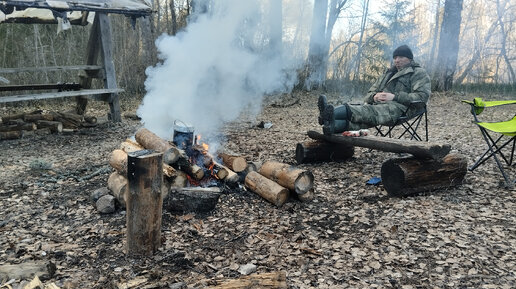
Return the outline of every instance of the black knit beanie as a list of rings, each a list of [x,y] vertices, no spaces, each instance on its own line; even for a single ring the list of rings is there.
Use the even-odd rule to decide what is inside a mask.
[[[397,56],[402,56],[406,57],[410,59],[413,59],[413,54],[410,48],[406,45],[402,45],[395,49],[393,53],[393,58]]]

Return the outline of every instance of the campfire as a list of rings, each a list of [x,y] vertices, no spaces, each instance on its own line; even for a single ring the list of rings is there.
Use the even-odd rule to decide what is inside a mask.
[[[280,162],[268,161],[262,164],[246,160],[243,156],[221,152],[213,156],[209,151],[209,145],[203,142],[201,136],[194,136],[193,128],[183,125],[175,127],[173,141],[168,141],[161,138],[146,128],[139,129],[135,135],[135,140],[127,139],[121,143],[119,148],[112,152],[109,163],[115,170],[108,179],[108,187],[121,205],[125,206],[127,192],[129,188],[127,178],[127,163],[128,155],[147,150],[162,153],[163,169],[163,192],[164,198],[170,197],[174,199],[174,206],[182,201],[180,211],[189,211],[195,207],[185,202],[194,203],[198,201],[191,199],[195,196],[208,200],[207,195],[216,195],[215,202],[222,191],[227,188],[239,188],[251,190],[277,206],[282,206],[291,194],[302,200],[309,200],[313,194],[313,173]],[[201,210],[213,209],[214,205]]]

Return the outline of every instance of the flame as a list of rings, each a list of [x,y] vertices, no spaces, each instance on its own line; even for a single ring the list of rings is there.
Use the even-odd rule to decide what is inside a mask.
[[[209,150],[209,145],[203,142],[202,143],[200,142],[201,138],[201,135],[197,135],[196,142],[198,144],[200,144],[200,145],[203,149],[203,154],[206,154]]]

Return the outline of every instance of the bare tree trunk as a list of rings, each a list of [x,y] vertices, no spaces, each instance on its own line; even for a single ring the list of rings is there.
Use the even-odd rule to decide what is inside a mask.
[[[370,0],[366,0],[365,2],[364,0],[363,6],[360,33],[359,40],[357,46],[357,62],[354,77],[354,81],[359,81],[360,79],[360,70],[363,46],[363,39],[365,34],[368,15],[369,1]]]
[[[470,72],[473,67],[477,62],[480,58],[480,55],[482,51],[484,46],[488,43],[495,30],[498,25],[498,20],[494,22],[493,22],[485,36],[483,42],[479,43],[473,54],[471,59],[466,66],[461,74],[456,78],[455,83],[456,85],[461,84]]]
[[[507,38],[509,37],[505,29],[503,17],[505,10],[505,0],[501,5],[499,0],[496,1],[497,7],[497,11],[498,21],[500,24],[500,31],[502,35],[501,44],[501,54],[503,57],[506,63],[508,70],[509,70],[510,82],[514,82],[516,81],[516,77],[515,72],[511,64],[511,61],[507,54]]]
[[[282,1],[273,0],[269,0],[270,12],[269,11],[270,17],[270,32],[269,50],[272,56],[281,57],[282,51],[282,10],[283,4],[282,6]]]
[[[434,85],[433,90],[440,91],[447,91],[451,89],[453,85],[453,77],[456,69],[459,47],[459,39],[461,19],[461,15],[463,4],[463,0],[446,0],[444,13],[440,36],[437,68],[434,75]]]
[[[439,32],[440,22],[440,8],[441,8],[440,4],[441,0],[437,0],[435,14],[435,24],[434,28],[432,46],[428,62],[428,67],[433,75],[434,69],[433,65],[434,67],[435,51],[436,49]]]
[[[175,35],[177,32],[177,15],[175,11],[175,0],[170,0],[170,6],[172,26],[172,30],[171,35]]]
[[[328,0],[315,0],[314,5],[310,38],[309,49],[308,53],[306,77],[304,87],[308,90],[315,88],[323,81],[322,69],[324,58],[325,37],[326,29],[326,19],[328,4]]]

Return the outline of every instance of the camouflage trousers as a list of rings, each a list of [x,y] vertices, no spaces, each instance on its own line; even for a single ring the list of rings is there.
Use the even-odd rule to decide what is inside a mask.
[[[393,101],[386,103],[381,103],[370,105],[371,104],[357,105],[348,105],[352,113],[351,120],[350,119],[348,130],[356,130],[370,128],[379,125],[393,125],[398,118],[404,113],[407,107],[395,101]]]

